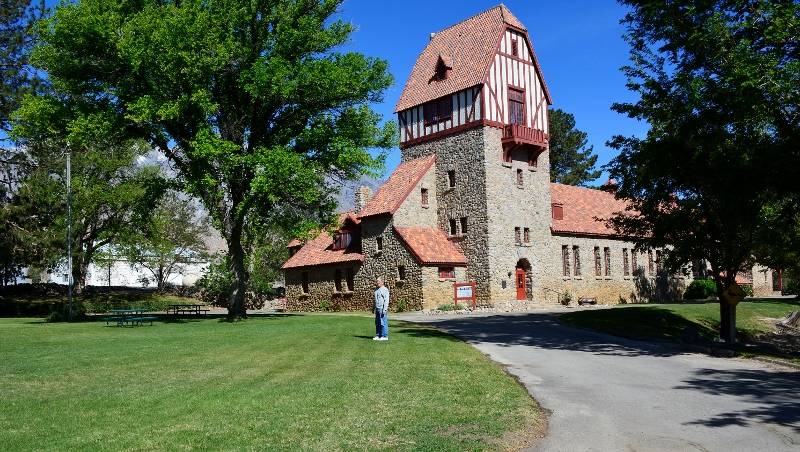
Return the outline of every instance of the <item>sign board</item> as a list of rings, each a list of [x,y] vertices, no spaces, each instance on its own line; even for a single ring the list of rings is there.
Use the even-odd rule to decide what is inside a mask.
[[[454,291],[454,303],[457,307],[459,301],[471,303],[473,309],[476,307],[476,282],[465,282],[463,283],[453,283]]]

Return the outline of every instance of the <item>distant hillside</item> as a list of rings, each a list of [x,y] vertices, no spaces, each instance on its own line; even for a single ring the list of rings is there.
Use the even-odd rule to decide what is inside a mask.
[[[337,197],[338,211],[347,211],[353,209],[354,203],[354,194],[356,189],[360,186],[364,185],[370,187],[375,193],[386,180],[376,179],[364,177],[358,181],[349,182],[343,185]]]

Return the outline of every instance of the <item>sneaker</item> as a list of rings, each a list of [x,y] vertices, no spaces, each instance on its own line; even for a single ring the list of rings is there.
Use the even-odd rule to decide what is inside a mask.
[[[381,337],[378,339],[377,340],[383,341],[387,341],[389,340],[388,337]]]
[[[373,340],[380,340],[380,337],[378,336],[376,336],[371,339]]]

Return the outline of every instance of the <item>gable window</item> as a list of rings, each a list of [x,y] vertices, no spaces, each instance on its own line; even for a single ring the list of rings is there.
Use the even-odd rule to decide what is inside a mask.
[[[625,276],[629,276],[630,274],[629,261],[628,249],[624,247],[623,252],[623,275]]]
[[[308,294],[309,292],[309,273],[307,272],[302,272],[302,278],[301,276],[302,284],[301,282],[302,292],[304,294]]]
[[[530,243],[530,229],[526,227],[526,228],[523,229],[523,242],[527,244]]]
[[[581,276],[581,272],[580,251],[579,246],[573,246],[574,277],[575,276]]]
[[[631,262],[632,274],[636,275],[635,274],[638,269],[637,260],[637,252],[635,249],[631,249]]]
[[[351,293],[354,289],[354,272],[353,268],[347,268],[346,273],[346,277],[347,291]]]
[[[462,217],[460,218],[461,234],[463,235],[467,234],[467,221],[468,223],[467,217]]]
[[[450,219],[449,221],[449,225],[450,231],[449,229],[450,236],[456,236],[458,233],[457,225],[457,221],[454,219]]]
[[[342,290],[342,273],[341,269],[336,269],[335,272],[334,285],[335,283],[335,292],[341,292]]]
[[[569,247],[566,245],[562,245],[562,262],[563,276],[568,277],[570,276],[570,272],[569,251]]]
[[[518,168],[516,174],[516,183],[519,188],[523,188],[524,184],[524,177],[523,170]]]
[[[442,279],[455,279],[455,274],[454,267],[440,267],[438,268],[439,278]]]
[[[595,275],[598,277],[602,276],[602,266],[600,252],[600,248],[598,247],[594,247],[595,272]]]
[[[450,188],[454,188],[455,186],[455,170],[450,170],[447,172],[448,182],[448,187]]]
[[[556,220],[563,220],[563,205],[559,203],[553,203],[552,206],[552,218]]]
[[[420,191],[421,197],[421,206],[424,207],[428,207],[429,205],[429,198],[428,189],[426,188],[421,188],[421,193]]]
[[[518,40],[516,39],[512,39],[511,42],[511,54],[514,56],[519,56],[518,49]]]
[[[383,247],[383,238],[382,236],[378,236],[377,238],[376,236],[376,243],[377,249],[378,251],[382,251]]]
[[[398,274],[397,272],[398,277],[398,281],[405,281],[406,279],[406,271],[405,266],[401,265],[397,266]]]
[[[525,122],[524,109],[525,111],[524,102],[524,92],[525,91],[509,87],[508,92],[509,124],[524,124]]]
[[[352,235],[350,231],[346,230],[341,230],[334,233],[333,247],[331,248],[334,250],[342,250],[347,248],[350,244],[352,240]]]
[[[610,261],[610,248],[606,247],[605,249],[604,247],[604,258],[605,272],[605,276],[610,276],[611,272]]]
[[[423,104],[423,113],[426,127],[432,125],[451,119],[452,111],[452,103],[451,96],[445,96],[445,97]]]
[[[521,234],[521,228],[519,227],[515,227],[515,243],[517,244],[521,244],[522,239]]]
[[[650,276],[654,276],[654,265],[653,254],[652,250],[648,250],[648,272]]]

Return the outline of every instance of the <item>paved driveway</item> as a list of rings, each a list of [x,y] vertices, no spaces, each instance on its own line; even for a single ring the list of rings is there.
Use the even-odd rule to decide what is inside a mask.
[[[534,449],[544,451],[777,451],[800,450],[800,372],[776,368],[753,361],[717,358],[683,352],[670,347],[628,340],[567,327],[558,323],[550,312],[521,315],[497,315],[446,319],[428,316],[403,316],[408,320],[430,322],[466,340],[496,361],[506,365],[551,414],[548,436]]]

